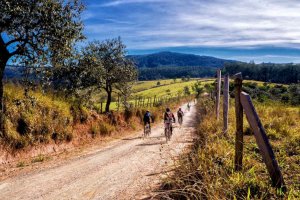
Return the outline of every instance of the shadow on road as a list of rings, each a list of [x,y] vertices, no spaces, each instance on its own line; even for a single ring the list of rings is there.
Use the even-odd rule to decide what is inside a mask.
[[[123,140],[132,140],[141,139],[141,136],[137,136],[139,137],[126,138],[122,139]]]
[[[147,146],[160,145],[165,144],[165,142],[156,142],[152,143],[146,143],[135,145],[138,146]]]

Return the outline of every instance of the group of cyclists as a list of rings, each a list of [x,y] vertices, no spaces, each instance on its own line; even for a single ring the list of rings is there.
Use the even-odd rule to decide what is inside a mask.
[[[172,136],[173,130],[172,123],[174,123],[176,122],[174,114],[171,112],[170,108],[166,108],[166,109],[163,116],[164,121],[164,125],[165,129],[164,130],[167,140],[170,140],[171,134]],[[150,123],[153,122],[151,114],[149,110],[147,110],[145,114],[143,119],[144,125],[144,135],[149,135],[151,132],[151,127]],[[184,113],[180,107],[177,112],[178,124],[179,122],[180,126],[182,125]],[[188,102],[187,107],[188,112],[190,109],[190,105]]]

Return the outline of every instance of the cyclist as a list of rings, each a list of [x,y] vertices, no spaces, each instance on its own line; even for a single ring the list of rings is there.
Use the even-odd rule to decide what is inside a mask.
[[[168,127],[170,127],[171,133],[171,135],[173,130],[172,127],[172,122],[176,123],[175,122],[175,118],[174,115],[170,110],[169,108],[166,108],[166,112],[164,114],[165,130],[165,134]]]
[[[180,124],[181,126],[182,123],[184,114],[182,110],[181,109],[180,107],[179,110],[177,112],[178,121]]]
[[[190,111],[190,107],[191,107],[189,102],[188,101],[187,107],[188,111]]]
[[[147,124],[149,124],[150,134],[151,132],[151,127],[150,122],[152,121],[151,118],[151,114],[149,110],[147,110],[145,114],[143,119],[144,125],[144,131],[145,133],[145,128]]]

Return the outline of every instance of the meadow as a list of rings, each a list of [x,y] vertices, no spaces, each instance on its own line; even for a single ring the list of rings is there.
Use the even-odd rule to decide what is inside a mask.
[[[191,94],[195,93],[192,88],[196,82],[201,82],[203,85],[213,83],[214,79],[192,79],[188,80],[174,79],[166,79],[164,80],[141,81],[138,81],[133,85],[132,92],[129,102],[134,104],[136,98],[150,98],[154,99],[154,97],[158,98],[165,97],[177,97],[178,95],[181,97],[185,96],[184,91],[184,87],[188,87]],[[102,106],[104,110],[106,93],[102,92],[100,94],[96,94],[92,97],[92,101],[97,109],[100,109],[100,105],[99,101],[103,101]],[[116,111],[118,106],[117,103],[117,95],[115,92],[113,95],[113,101],[111,104],[111,109]]]

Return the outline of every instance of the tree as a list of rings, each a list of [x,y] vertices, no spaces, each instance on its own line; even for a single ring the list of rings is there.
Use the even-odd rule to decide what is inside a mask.
[[[204,87],[207,93],[209,93],[211,98],[213,99],[213,92],[215,88],[214,85],[216,83],[211,83],[213,84],[205,84]]]
[[[190,95],[190,93],[191,95],[190,90],[188,86],[185,86],[184,89],[184,94],[186,95]]]
[[[98,87],[105,90],[107,94],[107,98],[105,111],[108,112],[110,111],[110,104],[112,100],[112,93],[114,88],[120,91],[125,89],[125,91],[129,91],[128,87],[131,83],[137,79],[137,71],[135,66],[132,61],[126,58],[125,54],[125,50],[126,46],[122,42],[120,38],[115,39],[107,40],[103,42],[97,41],[91,42],[84,50],[85,56],[89,56],[98,62],[102,64],[102,68],[99,81]]]
[[[49,78],[54,90],[57,91],[63,92],[63,94],[70,96],[75,96],[77,102],[81,105],[85,100],[89,99],[90,95],[95,91],[99,90],[104,81],[102,75],[104,73],[104,69],[101,60],[96,59],[95,55],[91,54],[86,48],[82,48],[82,53],[74,52],[73,56],[60,67],[58,68],[49,68],[47,73],[50,76],[43,76]]]
[[[1,119],[3,118],[3,85],[2,80],[5,67],[8,62],[13,62],[13,57],[15,62],[15,63],[24,64],[35,66],[42,65],[52,65],[62,63],[61,59],[69,57],[74,43],[83,38],[82,32],[83,26],[80,17],[84,7],[79,0],[21,0],[1,0],[0,3],[0,77],[0,109]],[[3,125],[3,119],[0,124]]]
[[[204,90],[202,86],[201,88],[201,82],[197,82],[192,86],[192,90],[196,93],[196,98],[199,98],[201,94],[202,94]]]

